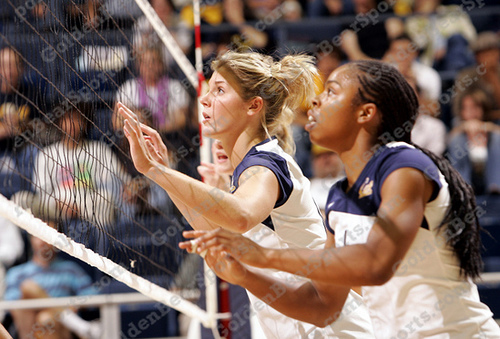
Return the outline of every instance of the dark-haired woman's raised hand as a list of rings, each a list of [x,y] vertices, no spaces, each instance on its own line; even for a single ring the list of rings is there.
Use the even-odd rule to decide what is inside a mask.
[[[216,253],[220,254],[222,259],[227,253],[233,259],[245,264],[257,267],[264,267],[266,263],[266,252],[272,250],[261,247],[254,242],[243,235],[220,228],[210,231],[187,231],[183,232],[183,236],[189,239],[192,238],[193,240],[179,243],[179,247],[202,255],[209,252],[214,257]]]

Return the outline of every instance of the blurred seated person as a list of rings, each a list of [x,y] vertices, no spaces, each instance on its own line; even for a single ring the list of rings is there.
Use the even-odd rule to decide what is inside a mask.
[[[224,191],[229,192],[230,190],[231,182],[230,178],[234,170],[225,151],[224,150],[220,141],[216,139],[212,140],[211,148],[212,162],[201,162],[197,169],[204,182],[214,187],[216,187]]]
[[[391,13],[392,10],[389,4],[384,1],[378,0],[353,0],[354,8],[356,15],[353,22],[342,26],[342,32],[338,38],[339,40],[338,44],[346,55],[348,59],[352,61],[372,58],[373,59],[382,59],[389,47],[389,40],[403,32],[403,26],[399,19],[392,17],[383,18],[382,15]],[[377,12],[377,16],[372,14]]]
[[[493,108],[494,110],[492,118],[496,120],[500,120],[500,39],[497,33],[491,31],[487,31],[479,34],[477,38],[471,43],[470,48],[474,53],[476,64],[461,71],[455,80],[455,87],[459,90],[463,90],[464,87],[480,87],[487,91],[491,97],[495,99]]]
[[[462,6],[452,5],[442,6],[440,0],[415,0],[413,3],[412,14],[405,19],[404,26],[405,31],[422,51],[419,57],[420,62],[441,71],[457,71],[468,66],[474,61],[468,49],[468,45],[476,39],[477,33],[468,13]]]
[[[87,111],[83,105],[76,107],[69,102],[56,107],[54,115],[59,116],[56,121],[53,130],[60,134],[58,141],[43,148],[36,156],[33,174],[33,181],[37,197],[31,206],[32,210],[44,209],[55,213],[54,217],[61,217],[65,222],[74,219],[81,219],[91,221],[105,227],[112,226],[115,219],[115,209],[123,191],[123,187],[128,184],[129,178],[119,160],[114,154],[109,146],[102,142],[87,139],[88,121]]]
[[[128,140],[123,133],[124,119],[115,109],[112,117],[113,141],[112,150],[119,159],[125,170],[131,179],[124,188],[123,201],[122,210],[119,217],[124,221],[130,220],[130,218],[135,219],[136,216],[147,214],[171,214],[173,210],[173,204],[165,190],[154,182],[138,172],[132,162]],[[152,116],[148,109],[134,109],[139,116],[139,120],[148,126],[152,126]]]
[[[162,22],[168,29],[181,49],[186,54],[190,53],[193,43],[193,35],[192,31],[176,12],[175,8],[170,0],[151,0],[151,5]],[[133,27],[134,34],[133,37],[134,53],[138,55],[142,54],[145,50],[163,45],[162,49],[164,60],[164,64],[169,66],[174,65],[175,62],[168,49],[160,39],[150,22],[144,14],[138,18]]]
[[[234,169],[219,140],[212,139],[211,150],[212,162],[201,162],[197,169],[204,182],[229,193],[231,184],[231,176]],[[230,309],[234,319],[241,319],[235,327],[231,329],[231,334],[233,338],[261,338],[260,334],[264,335],[259,325],[252,324],[247,312],[250,306],[248,297],[246,291],[240,286],[223,282],[223,284],[227,284],[229,292]],[[205,294],[205,284],[199,279],[191,279],[195,274],[206,274],[199,256],[190,253],[184,260],[183,264],[175,278],[175,286],[186,286],[199,288],[201,293],[199,301],[199,306],[203,308],[206,299]],[[201,338],[211,338],[213,333],[201,325]],[[216,283],[221,284],[219,277]],[[256,232],[260,237],[264,234]]]
[[[27,2],[23,2],[26,6],[20,6],[16,8],[16,12],[17,16],[24,19],[35,27],[37,31],[47,31],[60,25],[60,22],[64,22],[64,0],[54,0],[50,1],[36,1],[29,5]]]
[[[139,73],[137,78],[130,79],[121,86],[116,96],[116,101],[119,101],[127,105],[139,108],[146,108],[151,112],[154,127],[162,134],[183,130],[189,122],[189,111],[190,97],[188,92],[181,82],[175,79],[170,78],[167,72],[167,67],[164,61],[162,50],[157,47],[152,48],[146,47],[137,55],[136,64]]]
[[[4,300],[15,300],[57,297],[82,296],[97,294],[96,290],[91,279],[75,261],[65,261],[59,258],[56,248],[34,236],[29,236],[31,245],[32,255],[29,261],[23,264],[13,267],[6,272],[6,290]],[[30,338],[59,339],[71,338],[71,331],[83,337],[95,339],[99,338],[100,328],[98,324],[88,322],[80,318],[73,309],[69,308],[28,309],[10,310],[19,339]],[[55,221],[48,221],[49,226],[57,228]]]
[[[326,203],[329,191],[332,185],[336,183],[339,180],[345,177],[344,168],[339,156],[335,153],[320,146],[313,144],[312,147],[312,158],[313,176],[311,179],[311,193],[323,216],[325,216],[324,212],[326,207]]]
[[[419,88],[420,92],[419,100],[422,101],[431,100],[438,101],[441,93],[441,79],[439,74],[436,70],[429,66],[425,65],[418,61],[419,47],[411,40],[410,36],[404,33],[393,38],[390,42],[389,48],[385,54],[383,60],[395,66],[405,77],[408,75],[414,77],[416,84]]]
[[[251,0],[223,0],[223,5],[224,17],[227,22],[237,26],[244,42],[248,47],[258,49],[265,51],[266,49],[271,50],[274,43],[267,29],[272,28],[272,24],[269,24],[270,20],[273,23],[277,21],[296,22],[302,18],[303,12],[300,2],[296,0],[273,0],[269,1]]]
[[[419,100],[419,108],[415,122],[411,134],[411,140],[414,144],[427,149],[438,155],[442,156],[446,148],[446,141],[447,131],[446,126],[443,121],[436,117],[439,112],[435,110],[435,107],[439,107],[437,100],[432,100],[426,99],[417,83],[416,76],[411,70],[404,76],[414,90]],[[437,106],[431,104],[433,101]]]
[[[354,14],[354,7],[351,0],[312,0],[307,2],[307,13],[309,17],[313,18],[322,17],[326,17],[344,15],[350,15]]]
[[[9,47],[5,47],[0,50],[0,154],[4,154],[13,150],[15,146],[16,138],[27,128],[29,121],[33,118],[35,109],[30,101],[37,104],[38,98],[34,88],[28,88],[23,81],[24,65],[20,55],[13,49]]]
[[[455,127],[449,132],[448,151],[448,157],[450,161],[466,181],[472,185],[474,191],[477,195],[488,194],[500,194],[500,126],[490,120],[490,116],[493,100],[485,90],[476,87],[466,91],[462,94],[456,108],[457,121]]]
[[[115,27],[112,19],[111,21],[109,14],[104,6],[103,0],[72,0],[74,1],[67,2],[65,10],[67,23],[67,27],[71,30],[85,30],[108,29]]]
[[[142,11],[135,1],[136,0],[103,0],[104,11],[110,15],[117,23],[121,27],[130,28],[135,21],[141,16],[144,15]]]

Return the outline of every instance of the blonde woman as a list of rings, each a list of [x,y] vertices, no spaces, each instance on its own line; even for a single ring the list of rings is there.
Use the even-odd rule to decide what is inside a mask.
[[[276,63],[271,57],[252,52],[248,53],[228,52],[212,62],[213,74],[209,83],[209,92],[200,99],[203,109],[202,131],[204,135],[219,140],[234,169],[229,193],[189,177],[168,167],[165,147],[155,131],[139,123],[134,113],[120,104],[119,112],[126,118],[124,130],[130,144],[132,157],[138,170],[162,186],[195,229],[213,229],[221,227],[235,232],[244,234],[266,247],[279,248],[324,248],[326,233],[320,213],[311,196],[309,182],[291,156],[293,144],[289,127],[295,109],[306,99],[314,96],[314,78],[317,73],[312,58],[303,55],[287,56]],[[286,317],[267,305],[289,292],[272,285],[265,287],[269,292],[262,302],[251,294],[252,288],[247,288],[255,312],[268,338],[315,338],[319,337],[372,338],[371,326],[362,299],[352,291],[347,302],[350,306],[337,323],[325,323],[324,329]],[[266,270],[266,274],[293,281],[297,290],[307,280],[281,272]]]

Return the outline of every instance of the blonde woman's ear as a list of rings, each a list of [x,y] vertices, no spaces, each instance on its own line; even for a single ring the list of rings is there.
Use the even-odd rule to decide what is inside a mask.
[[[249,105],[248,114],[252,115],[257,114],[262,111],[262,110],[264,107],[264,102],[262,98],[263,97],[257,96],[251,100]]]

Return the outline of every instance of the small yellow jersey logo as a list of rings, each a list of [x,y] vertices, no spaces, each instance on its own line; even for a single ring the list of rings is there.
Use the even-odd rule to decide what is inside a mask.
[[[361,186],[358,194],[360,199],[364,197],[370,196],[373,192],[373,180],[370,180],[370,178],[366,178],[364,182]]]

